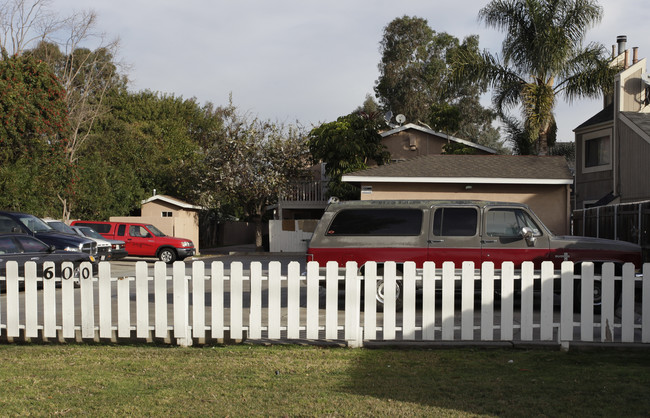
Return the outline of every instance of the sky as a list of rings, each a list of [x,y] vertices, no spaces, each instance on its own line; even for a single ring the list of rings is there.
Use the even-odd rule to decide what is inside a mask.
[[[406,15],[424,18],[434,31],[448,33],[460,39],[470,35],[479,35],[479,48],[494,54],[500,53],[504,33],[486,27],[478,18],[478,11],[488,4],[487,0],[438,1],[428,0],[320,0],[51,0],[51,6],[62,16],[85,10],[94,10],[98,17],[96,29],[109,39],[120,38],[120,47],[117,59],[126,65],[130,91],[149,90],[187,99],[194,98],[201,104],[228,105],[230,94],[237,109],[252,116],[284,123],[300,123],[306,127],[335,120],[360,106],[368,94],[373,95],[380,57],[379,45],[386,25],[396,18]],[[610,50],[618,35],[627,35],[627,48],[639,47],[639,58],[650,57],[650,0],[600,0],[604,13],[601,23],[587,32],[586,42],[599,42]],[[602,109],[602,101],[582,99],[569,104],[561,97],[555,109],[559,141],[573,141],[573,129]],[[481,101],[487,106],[490,102],[489,92]]]

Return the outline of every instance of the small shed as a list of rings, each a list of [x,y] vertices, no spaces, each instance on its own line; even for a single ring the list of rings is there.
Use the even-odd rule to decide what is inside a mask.
[[[142,201],[141,212],[141,217],[111,217],[111,221],[119,222],[122,221],[139,222],[152,224],[167,235],[189,239],[193,242],[197,253],[199,253],[199,212],[202,208],[169,196],[163,195],[155,195]]]

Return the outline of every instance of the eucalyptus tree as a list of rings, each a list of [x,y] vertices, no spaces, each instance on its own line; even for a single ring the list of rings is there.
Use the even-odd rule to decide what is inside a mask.
[[[440,120],[439,107],[456,107],[461,116],[453,131],[445,130],[446,133],[481,143],[486,137],[490,137],[495,133],[491,125],[495,117],[493,113],[483,108],[479,101],[481,94],[486,91],[486,86],[479,83],[450,83],[450,60],[460,49],[466,53],[479,55],[478,36],[474,35],[466,37],[462,42],[450,34],[434,31],[423,18],[404,16],[392,21],[386,26],[380,43],[381,61],[379,65],[379,77],[375,85],[375,93],[384,110],[397,114],[405,114],[406,121],[433,126],[442,123],[447,129],[450,123]]]
[[[553,112],[558,96],[564,96],[569,102],[582,97],[597,97],[610,88],[613,76],[618,70],[610,64],[606,48],[597,42],[584,45],[586,31],[601,21],[603,10],[595,0],[493,0],[479,12],[479,18],[489,27],[504,31],[506,35],[502,45],[502,57],[495,56],[487,52],[477,55],[461,51],[454,55],[453,68],[455,80],[485,82],[493,89],[493,102],[499,114],[506,116],[511,109],[519,107],[523,118],[523,127],[518,127],[516,137],[525,139],[529,144],[519,143],[519,150],[545,155],[555,127]]]

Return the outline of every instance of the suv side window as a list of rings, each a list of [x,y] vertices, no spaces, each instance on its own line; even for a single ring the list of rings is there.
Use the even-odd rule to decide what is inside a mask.
[[[433,234],[437,236],[473,236],[477,234],[478,216],[478,211],[474,208],[446,207],[436,209],[434,217]]]
[[[12,254],[19,253],[20,251],[16,245],[12,237],[0,237],[0,254]]]
[[[423,212],[419,209],[350,209],[338,212],[331,223],[327,231],[326,235],[350,235],[383,236],[416,236],[420,235],[422,227]]]
[[[123,236],[125,235],[126,225],[122,224],[121,223],[118,227],[117,234],[119,236]]]
[[[23,232],[20,226],[17,222],[10,218],[5,216],[0,215],[0,232],[3,233],[10,233]]]
[[[486,219],[486,235],[493,237],[513,237],[520,236],[522,227],[528,227],[532,229],[535,236],[540,236],[541,234],[539,227],[525,211],[521,209],[516,209],[499,208],[495,209],[491,209],[487,212]]]

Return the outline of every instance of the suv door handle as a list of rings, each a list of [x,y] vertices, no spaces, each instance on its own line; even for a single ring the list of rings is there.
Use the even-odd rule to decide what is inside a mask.
[[[426,241],[430,244],[435,243],[441,243],[445,241],[443,239],[439,239],[437,240],[430,240]]]
[[[496,240],[482,240],[481,242],[484,244],[491,243],[495,243],[498,241]]]

